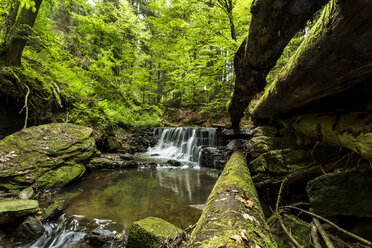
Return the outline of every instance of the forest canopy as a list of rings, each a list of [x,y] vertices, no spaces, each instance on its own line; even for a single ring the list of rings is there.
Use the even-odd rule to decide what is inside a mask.
[[[54,96],[61,108],[68,108],[63,120],[82,124],[105,125],[153,126],[160,125],[162,113],[166,107],[186,107],[213,116],[220,114],[227,115],[226,105],[232,94],[234,81],[233,56],[248,33],[251,16],[250,7],[252,1],[236,0],[156,0],[152,1],[140,0],[20,0],[0,0],[1,42],[1,63],[5,66],[11,65],[22,66],[22,72],[29,77],[37,79],[44,89],[48,90]],[[301,31],[291,42],[285,50],[277,66],[281,67],[302,41],[305,32]],[[17,49],[9,49],[9,44],[17,44]],[[34,23],[30,22],[30,16],[36,17]],[[272,81],[273,74],[269,74],[268,81]],[[13,50],[19,51],[15,56]],[[19,47],[20,40],[23,46]]]

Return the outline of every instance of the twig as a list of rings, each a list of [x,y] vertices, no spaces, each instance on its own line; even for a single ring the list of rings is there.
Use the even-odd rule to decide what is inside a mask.
[[[297,248],[303,248],[303,246],[301,246],[289,231],[284,224],[282,219],[279,213],[277,213],[278,219],[282,228],[287,235],[293,243]],[[279,208],[279,206],[280,198],[282,190],[284,184],[287,180],[287,178],[285,178],[282,182],[280,186],[280,187],[276,204],[276,212]]]
[[[347,154],[345,155],[338,160],[334,163],[333,163],[329,169],[329,170],[333,170],[337,164],[338,164],[342,161],[347,157],[351,155],[349,154]]]
[[[322,226],[317,218],[313,217],[312,218],[313,222],[315,225],[323,240],[326,245],[327,248],[335,248],[333,244],[328,235]],[[314,209],[310,208],[310,212],[313,212],[313,210]]]
[[[28,91],[27,92],[25,98],[25,104],[21,111],[19,112],[21,113],[23,109],[26,109],[25,117],[25,121],[23,129],[24,128],[28,127],[27,126],[28,116],[29,111],[28,110],[28,98],[30,91],[29,87],[25,84],[26,87]]]
[[[321,243],[320,245],[320,241],[317,231],[317,229],[314,223],[313,222],[310,224],[311,228],[311,236],[314,248],[322,248]]]
[[[327,223],[335,228],[341,232],[363,243],[371,246],[372,244],[372,242],[365,239],[357,235],[347,231],[344,229],[338,226],[332,222],[314,213],[307,211],[303,209],[292,206],[283,206],[280,208],[289,208],[297,210],[312,216],[317,218]]]
[[[311,157],[314,162],[317,162],[315,158],[314,153],[315,150],[319,144],[319,141],[317,141],[311,151]]]

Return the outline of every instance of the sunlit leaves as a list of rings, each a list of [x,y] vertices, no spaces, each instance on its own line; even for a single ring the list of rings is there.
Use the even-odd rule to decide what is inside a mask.
[[[27,9],[30,9],[31,8],[33,12],[36,12],[35,1],[29,0],[19,0],[20,2],[20,7],[23,8],[23,7]]]

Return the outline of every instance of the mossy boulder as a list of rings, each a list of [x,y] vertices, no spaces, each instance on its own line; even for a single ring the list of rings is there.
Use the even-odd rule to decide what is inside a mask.
[[[355,216],[372,218],[372,172],[370,171],[363,172],[353,171],[343,171],[345,172],[331,173],[316,178],[308,182],[306,189],[310,201],[317,214],[326,217],[342,215],[343,216]]]
[[[149,217],[142,220],[133,223],[130,229],[128,239],[128,248],[158,248],[164,239],[168,237],[172,237],[177,235],[183,231],[174,225],[163,220],[159,218]]]
[[[310,151],[298,149],[292,149],[286,148],[288,149],[273,150],[262,154],[255,159],[250,163],[250,167],[253,172],[268,172],[276,174],[289,173],[295,170],[305,167],[309,163],[305,163],[310,159]]]
[[[37,218],[33,216],[28,216],[20,225],[17,229],[15,234],[18,241],[30,241],[38,239],[43,233],[45,231],[42,222]]]
[[[256,136],[249,140],[247,146],[249,154],[251,157],[256,158],[263,153],[273,150],[279,149],[283,141],[283,138],[279,137],[260,136]]]
[[[85,172],[85,163],[95,154],[95,142],[92,133],[92,129],[86,127],[73,124],[63,123],[54,123],[27,128],[8,136],[0,141],[0,188],[16,191],[32,186],[36,187],[47,186],[62,186],[79,177]]]
[[[264,136],[272,137],[276,137],[277,136],[279,132],[277,128],[272,127],[268,126],[258,126],[260,127],[256,127],[253,131],[253,137]]]
[[[19,218],[36,212],[39,208],[39,206],[38,201],[34,200],[12,199],[0,199],[0,224],[9,223],[13,222]]]

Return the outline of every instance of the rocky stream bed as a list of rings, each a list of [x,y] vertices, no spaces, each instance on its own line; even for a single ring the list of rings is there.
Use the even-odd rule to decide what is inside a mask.
[[[369,247],[372,234],[372,196],[370,162],[341,147],[332,147],[285,128],[260,127],[250,130],[237,130],[201,128],[172,128],[148,130],[127,140],[112,135],[102,140],[96,140],[92,129],[71,124],[59,124],[55,123],[24,129],[0,140],[0,226],[0,245],[6,247],[159,247],[242,247],[292,247],[293,239],[304,247],[313,247],[315,216],[327,218],[322,225],[335,247]],[[319,240],[320,247],[328,247],[323,240]],[[234,153],[237,149],[244,152]]]

